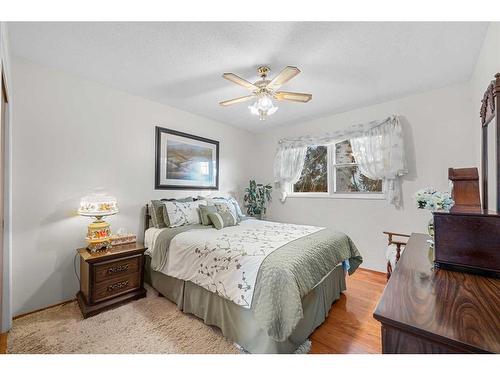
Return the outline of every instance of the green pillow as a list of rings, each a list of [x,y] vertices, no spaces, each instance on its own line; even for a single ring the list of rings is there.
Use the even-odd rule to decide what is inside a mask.
[[[238,221],[235,215],[228,211],[229,212],[222,212],[208,213],[208,217],[212,222],[216,229],[220,230],[221,229],[226,227],[233,226],[237,225]]]
[[[150,214],[151,216],[151,220],[154,227],[159,228],[163,228],[167,227],[167,226],[164,221],[164,216],[163,212],[165,207],[164,202],[159,200],[153,200],[152,199],[150,208],[151,208]]]
[[[201,219],[202,224],[206,226],[211,225],[212,225],[212,222],[208,215],[211,213],[217,213],[217,208],[213,205],[199,205],[199,207]]]

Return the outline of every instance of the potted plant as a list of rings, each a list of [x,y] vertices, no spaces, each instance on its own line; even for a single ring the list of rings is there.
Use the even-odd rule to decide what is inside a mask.
[[[248,215],[262,220],[265,216],[267,203],[272,200],[271,192],[272,194],[272,188],[269,183],[265,185],[256,183],[255,180],[249,180],[249,186],[245,190],[244,203],[245,201],[245,207]]]

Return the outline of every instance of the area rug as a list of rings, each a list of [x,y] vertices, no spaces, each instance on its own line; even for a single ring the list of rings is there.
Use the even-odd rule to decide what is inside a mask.
[[[176,305],[157,294],[153,289],[149,288],[147,297],[105,312],[87,319],[83,319],[76,301],[55,307],[14,320],[12,328],[8,336],[8,353],[128,353],[166,353],[179,354],[190,353],[203,354],[242,353],[233,343],[223,337],[219,329],[205,325],[199,318],[180,312]]]

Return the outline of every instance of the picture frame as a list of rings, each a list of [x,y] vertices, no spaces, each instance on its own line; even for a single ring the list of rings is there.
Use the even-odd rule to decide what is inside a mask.
[[[219,141],[209,139],[194,135],[181,132],[157,126],[155,128],[155,189],[188,190],[219,190]]]

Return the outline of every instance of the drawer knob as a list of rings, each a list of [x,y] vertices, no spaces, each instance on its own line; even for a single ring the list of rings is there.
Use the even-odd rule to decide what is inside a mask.
[[[107,272],[108,274],[112,274],[122,272],[127,271],[129,267],[129,265],[128,263],[126,264],[115,266],[108,268]]]
[[[119,282],[109,285],[107,289],[108,291],[109,292],[110,292],[121,289],[127,286],[128,286],[129,282],[130,281],[127,280]]]

